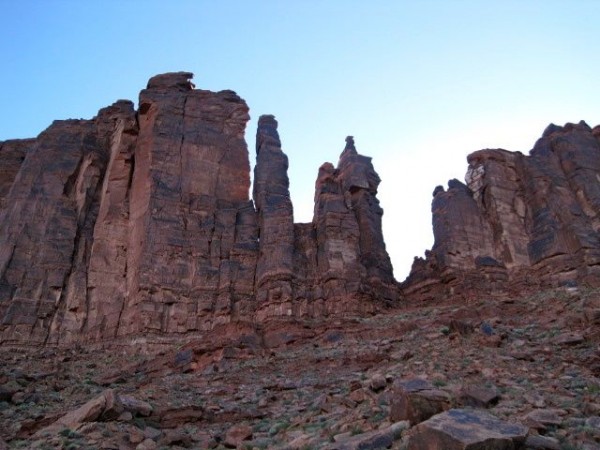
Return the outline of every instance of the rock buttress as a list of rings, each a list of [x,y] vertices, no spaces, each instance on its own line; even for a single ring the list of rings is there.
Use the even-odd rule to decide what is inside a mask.
[[[249,117],[247,104],[232,91],[212,92],[193,88],[190,72],[178,72],[154,76],[140,95],[138,112],[130,101],[120,101],[100,111],[95,119],[57,121],[35,139],[0,142],[0,342],[65,345],[88,341],[100,342],[117,338],[156,335],[177,336],[234,321],[264,321],[272,317],[314,317],[375,311],[377,302],[397,299],[397,289],[381,232],[381,211],[376,195],[379,179],[369,159],[357,153],[350,138],[337,168],[324,164],[317,181],[315,219],[310,224],[294,224],[287,172],[288,160],[282,151],[274,116],[264,116],[259,120],[253,204],[249,197],[250,169],[244,130]]]
[[[71,316],[77,316],[67,326],[76,333],[81,331],[86,312],[79,307],[87,303],[87,266],[93,239],[93,230],[99,207],[99,194],[109,157],[109,148],[105,145],[112,131],[99,128],[94,120],[69,120],[55,122],[32,142],[0,212],[0,308],[2,339],[9,341],[25,341],[31,343],[48,342],[56,313],[69,305]]]
[[[124,335],[139,332],[179,333],[208,328],[216,323],[227,322],[253,298],[258,232],[255,211],[248,196],[250,184],[248,151],[244,138],[244,130],[249,117],[247,104],[232,91],[213,92],[193,89],[190,73],[176,73],[154,77],[140,95],[139,124],[140,132],[135,151],[135,168],[132,179],[127,267],[127,298],[118,333]]]
[[[561,126],[550,125],[528,155],[504,150],[481,150],[468,155],[467,185],[452,180],[447,192],[436,187],[432,208],[435,244],[424,260],[417,258],[409,277],[403,285],[403,292],[408,296],[419,300],[441,298],[454,293],[468,298],[478,294],[535,288],[540,285],[552,286],[584,282],[598,285],[600,281],[600,240],[598,236],[600,207],[600,145],[598,128],[593,130],[583,122]]]
[[[134,154],[138,131],[136,116],[132,103],[123,101],[100,111],[95,123],[105,140],[98,143],[108,149],[108,159],[99,194],[99,205],[98,214],[93,229],[93,240],[86,265],[83,261],[75,263],[74,271],[84,274],[87,269],[87,278],[82,282],[79,290],[72,293],[58,311],[53,322],[52,340],[56,342],[75,341],[80,339],[80,333],[93,340],[115,336],[127,295],[126,277],[127,271],[127,255],[129,224],[130,190],[135,161]]]

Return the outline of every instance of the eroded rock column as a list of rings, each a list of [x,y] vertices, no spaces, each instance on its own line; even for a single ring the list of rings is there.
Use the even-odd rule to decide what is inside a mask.
[[[260,241],[255,283],[258,308],[263,309],[257,316],[272,315],[291,315],[293,294],[292,289],[294,238],[293,209],[289,194],[288,159],[281,149],[281,144],[277,129],[277,122],[273,115],[264,115],[259,118],[256,141],[256,165],[254,173],[254,181],[253,196],[259,219]]]
[[[331,163],[326,163],[321,166],[316,183],[314,218],[313,222],[316,229],[318,274],[323,297],[327,299],[339,299],[364,294],[373,298],[396,299],[396,294],[391,263],[383,241],[381,222],[382,210],[376,197],[377,190],[380,180],[373,168],[371,159],[357,153],[352,136],[348,138],[336,169]]]

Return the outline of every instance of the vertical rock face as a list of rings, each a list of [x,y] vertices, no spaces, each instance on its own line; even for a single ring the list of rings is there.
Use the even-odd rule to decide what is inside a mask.
[[[436,256],[437,263],[442,266],[475,268],[475,262],[474,253],[488,255],[493,254],[492,236],[490,224],[484,219],[472,194],[467,186],[457,180],[450,180],[448,190],[444,191],[441,187],[436,189],[432,205],[432,212],[435,217],[441,219],[434,222],[434,230],[435,242],[432,250]]]
[[[373,311],[376,305],[372,300],[397,301],[397,290],[389,257],[385,249],[382,233],[381,218],[383,212],[376,197],[379,178],[373,168],[370,158],[357,154],[352,137],[347,139],[347,144],[336,169],[331,163],[324,163],[319,170],[315,190],[315,206],[313,222],[308,224],[294,224],[292,206],[289,195],[287,169],[289,160],[281,150],[281,143],[276,129],[277,123],[272,116],[263,116],[259,119],[257,138],[257,164],[255,170],[254,197],[259,219],[260,249],[256,273],[257,320],[262,321],[268,317],[285,315],[304,316],[319,316]]]
[[[287,177],[288,160],[282,150],[274,116],[264,116],[259,120],[253,201],[249,199],[250,167],[244,132],[249,117],[247,104],[232,91],[210,92],[193,88],[191,73],[183,72],[154,76],[140,95],[138,112],[129,101],[121,101],[101,110],[93,120],[57,121],[35,139],[0,142],[0,341],[61,344],[77,341],[109,339],[148,333],[175,335],[210,328],[233,320],[263,321],[273,316],[312,316],[371,310],[378,300],[394,300],[398,295],[381,233],[381,211],[375,196],[379,180],[368,158],[358,155],[350,140],[337,169],[330,165],[318,178],[314,224],[294,224]]]
[[[46,342],[59,305],[64,308],[75,295],[79,302],[86,303],[85,274],[92,242],[93,228],[98,212],[102,177],[109,159],[110,134],[98,124],[104,120],[109,121],[110,111],[101,112],[97,121],[57,121],[32,142],[9,191],[4,198],[3,208],[0,212],[0,311],[4,335],[16,340]],[[78,328],[81,323],[71,323],[71,327]],[[77,313],[77,306],[72,306],[71,313]]]
[[[112,120],[100,121],[101,126],[109,131],[107,145],[110,153],[100,192],[100,205],[93,233],[93,242],[90,253],[86,291],[86,295],[79,294],[71,298],[72,305],[66,305],[65,312],[56,316],[55,327],[58,332],[57,341],[77,339],[77,331],[81,330],[96,339],[112,335],[117,330],[121,312],[128,292],[126,284],[130,207],[130,197],[129,193],[132,181],[135,159],[135,148],[138,132],[137,120],[132,104],[121,103],[122,109],[115,109],[110,116]],[[67,321],[74,322],[80,326],[69,326]]]
[[[267,301],[270,310],[275,306],[283,312],[291,311],[292,290],[294,239],[293,209],[289,194],[288,159],[281,149],[281,144],[277,130],[277,122],[273,116],[267,115],[259,117],[256,141],[256,165],[254,173],[253,196],[259,219],[260,241],[256,273],[256,284],[257,300],[262,306]]]
[[[247,104],[231,91],[213,92],[192,89],[190,72],[153,77],[140,95],[139,132],[135,150],[135,167],[131,189],[130,222],[127,261],[127,297],[123,310],[118,334],[129,334],[146,330],[168,333],[181,333],[208,327],[207,318],[228,321],[235,301],[249,298],[253,293],[253,276],[255,264],[256,225],[253,208],[247,196],[250,184],[248,154],[243,134],[249,116]]]
[[[0,208],[1,210],[4,204],[4,199],[8,193],[20,169],[22,163],[28,151],[36,141],[33,139],[24,139],[22,140],[15,140],[4,142],[0,142],[0,156],[2,163],[0,166]]]
[[[550,125],[527,156],[502,150],[481,150],[468,156],[467,186],[453,179],[447,191],[436,187],[432,208],[435,243],[425,260],[417,259],[404,286],[404,292],[417,298],[432,298],[458,291],[468,296],[470,291],[491,291],[512,286],[558,285],[564,283],[599,283],[600,241],[598,236],[600,207],[600,152],[599,131],[582,122],[561,127]]]
[[[98,136],[97,144],[103,149],[103,164],[94,175],[95,189],[90,194],[95,208],[78,232],[85,238],[76,243],[79,247],[70,262],[71,266],[70,280],[64,297],[55,302],[55,311],[48,341],[53,343],[77,340],[79,333],[83,332],[96,339],[110,334],[109,330],[116,329],[126,293],[124,278],[127,266],[126,257],[129,210],[128,190],[131,183],[135,142],[138,131],[133,103],[121,100],[110,107],[102,109],[92,124]]]
[[[329,162],[321,166],[316,184],[314,219],[317,241],[317,264],[320,270],[320,284],[322,284],[325,297],[352,295],[356,293],[367,293],[375,286],[381,287],[383,292],[393,281],[392,266],[383,241],[381,219],[383,212],[376,197],[377,190],[380,180],[371,163],[371,159],[357,153],[352,136],[348,137],[336,169]],[[384,295],[393,298],[393,292]]]

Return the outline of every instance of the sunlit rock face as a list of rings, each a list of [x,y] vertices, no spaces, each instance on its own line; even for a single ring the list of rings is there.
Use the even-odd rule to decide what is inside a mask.
[[[598,284],[600,277],[600,240],[598,234],[600,226],[600,128],[591,129],[586,123],[561,126],[550,125],[528,155],[502,150],[480,150],[469,155],[466,185],[456,180],[451,181],[447,190],[439,187],[435,190],[432,208],[435,243],[424,259],[416,259],[409,277],[403,286],[404,292],[416,299],[439,298],[450,293],[471,297],[483,292],[492,293],[545,285],[574,285],[580,283]]]
[[[336,169],[328,163],[320,170],[316,186],[314,223],[294,224],[287,177],[288,159],[283,152],[274,116],[261,116],[258,125],[253,195],[250,199],[250,164],[244,134],[249,115],[248,105],[232,91],[212,92],[194,88],[189,72],[155,75],[140,94],[138,111],[130,101],[120,101],[100,111],[95,119],[56,121],[35,139],[0,142],[0,342],[63,344],[140,336],[179,336],[231,322],[260,322],[279,317],[313,317],[374,311],[380,305],[398,300],[398,292],[381,232],[381,209],[376,196],[379,180],[368,157],[358,155],[350,138]]]

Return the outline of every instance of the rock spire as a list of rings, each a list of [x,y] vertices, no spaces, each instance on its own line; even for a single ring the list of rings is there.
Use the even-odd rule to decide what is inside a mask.
[[[55,344],[152,336],[179,336],[233,322],[258,323],[281,317],[315,317],[371,311],[383,302],[396,300],[398,294],[381,233],[381,210],[375,197],[379,180],[368,158],[357,154],[350,139],[338,166],[317,179],[315,218],[311,224],[294,224],[287,172],[288,158],[282,151],[275,118],[266,114],[259,119],[256,144],[257,160],[252,202],[250,198],[250,162],[244,134],[249,115],[248,105],[233,91],[213,92],[194,88],[189,71],[153,76],[140,94],[137,112],[130,101],[121,101],[101,110],[94,119],[57,121],[35,139],[0,142],[0,342]]]

